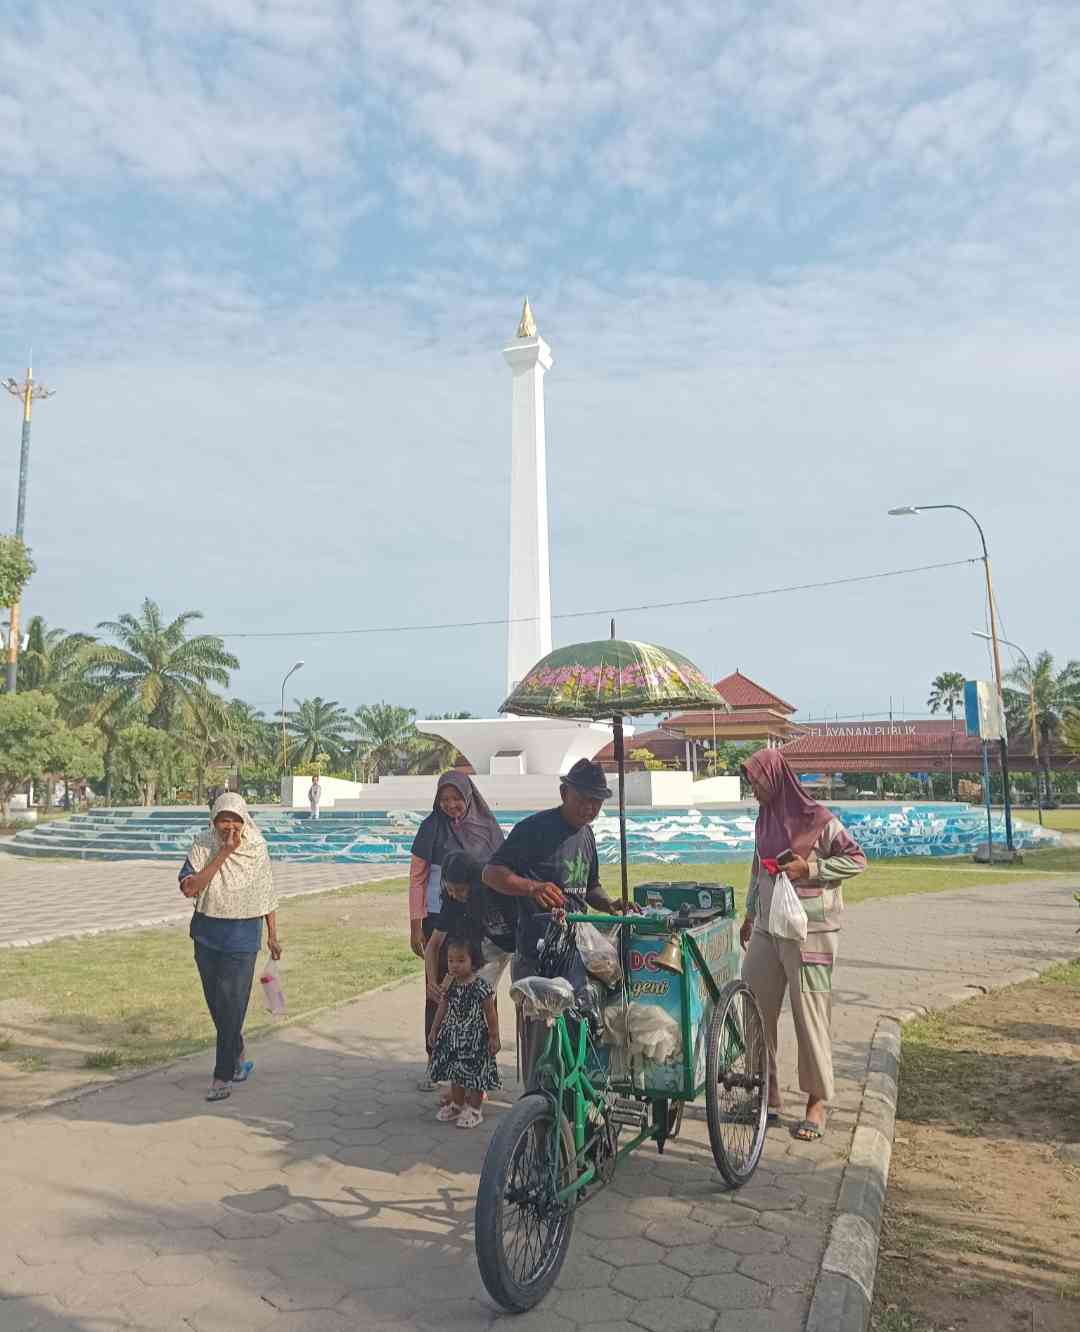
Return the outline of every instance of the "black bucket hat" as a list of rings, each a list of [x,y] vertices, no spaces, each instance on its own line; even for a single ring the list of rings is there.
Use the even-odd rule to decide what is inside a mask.
[[[612,791],[608,785],[605,772],[598,763],[583,758],[577,761],[562,778],[562,782],[573,787],[583,795],[595,799],[606,799],[612,795]]]

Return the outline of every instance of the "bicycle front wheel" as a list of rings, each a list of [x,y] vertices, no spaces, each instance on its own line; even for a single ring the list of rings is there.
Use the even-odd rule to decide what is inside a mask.
[[[709,1137],[716,1164],[727,1183],[735,1189],[748,1181],[759,1163],[765,1140],[769,1070],[769,1055],[762,1016],[754,994],[742,980],[727,983],[717,1000],[709,1027],[706,1056],[706,1094]]]
[[[574,1199],[559,1204],[554,1193],[573,1180],[575,1155],[570,1127],[562,1113],[556,1126],[554,1109],[546,1095],[530,1094],[520,1100],[500,1124],[488,1146],[480,1178],[475,1213],[475,1244],[480,1273],[489,1295],[505,1310],[522,1313],[541,1301],[556,1281],[568,1251],[574,1220]],[[551,1147],[553,1132],[558,1135],[557,1181]]]

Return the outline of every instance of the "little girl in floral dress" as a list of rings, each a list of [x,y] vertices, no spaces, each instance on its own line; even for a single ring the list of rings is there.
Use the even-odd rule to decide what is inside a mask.
[[[475,974],[484,961],[478,941],[451,937],[447,947],[448,972],[432,1027],[429,1075],[431,1082],[450,1082],[450,1100],[437,1111],[436,1118],[442,1122],[456,1122],[458,1128],[471,1129],[484,1122],[481,1107],[484,1093],[499,1088],[501,1083],[495,1057],[500,1048],[494,989],[488,981]]]

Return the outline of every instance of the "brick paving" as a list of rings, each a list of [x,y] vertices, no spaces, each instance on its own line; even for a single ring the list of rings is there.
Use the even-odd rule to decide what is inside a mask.
[[[177,890],[178,863],[174,865],[153,861],[88,862],[35,859],[0,855],[0,946],[43,942],[53,938],[189,919],[192,905]],[[404,870],[400,865],[363,865],[339,863],[274,863],[274,879],[282,898],[401,876]]]
[[[0,1332],[150,1328],[190,1332],[421,1332],[427,1329],[489,1329],[502,1320],[483,1292],[472,1252],[472,1207],[487,1137],[514,1093],[509,1031],[503,1062],[507,1092],[491,1106],[486,1127],[468,1134],[433,1121],[434,1100],[413,1090],[423,1066],[419,1028],[421,989],[412,981],[255,1044],[256,1076],[219,1107],[202,1102],[210,1061],[204,1056],[5,1125],[0,1170],[5,1236],[0,1251]],[[541,1308],[508,1324],[520,1332],[797,1332],[803,1325],[840,1181],[871,1033],[881,1012],[951,1001],[962,988],[991,985],[1075,951],[1073,883],[1038,883],[866,902],[848,912],[838,973],[835,1025],[839,1094],[826,1140],[813,1146],[794,1143],[783,1128],[770,1131],[762,1167],[742,1192],[726,1193],[711,1161],[701,1109],[690,1108],[681,1137],[661,1156],[645,1148],[620,1166],[613,1184],[579,1210],[571,1254],[556,1289]],[[780,1068],[792,1119],[798,1109],[789,1032]]]

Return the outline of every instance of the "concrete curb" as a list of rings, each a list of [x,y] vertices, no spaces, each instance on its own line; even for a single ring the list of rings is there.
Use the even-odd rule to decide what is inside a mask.
[[[867,1332],[874,1293],[879,1244],[890,1166],[899,1084],[899,1060],[903,1025],[931,1011],[943,1011],[966,1000],[1038,978],[1040,970],[1022,969],[1008,973],[992,986],[972,984],[943,996],[941,1002],[930,1007],[917,1007],[880,1017],[870,1046],[867,1070],[848,1161],[845,1167],[827,1248],[823,1256],[804,1332]],[[1072,960],[1076,954],[1046,959],[1044,969]]]

